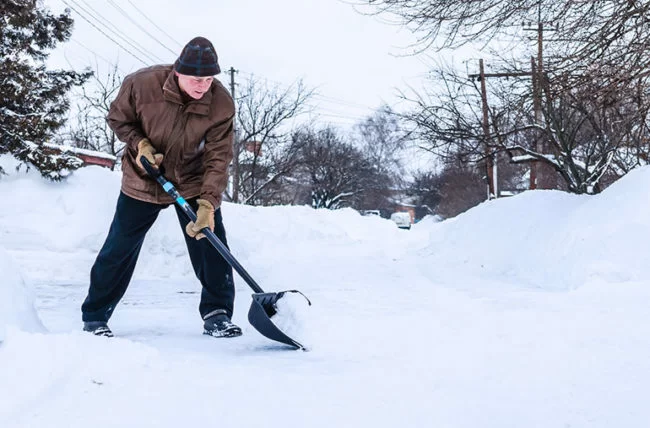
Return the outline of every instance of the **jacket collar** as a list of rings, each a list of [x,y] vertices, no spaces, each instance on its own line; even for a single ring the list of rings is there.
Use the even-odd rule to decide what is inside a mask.
[[[183,102],[183,98],[173,70],[169,74],[163,86],[163,94],[166,101],[176,104],[185,105],[184,111],[201,115],[208,116],[212,99],[212,90],[209,90],[200,100],[192,100],[186,103]]]

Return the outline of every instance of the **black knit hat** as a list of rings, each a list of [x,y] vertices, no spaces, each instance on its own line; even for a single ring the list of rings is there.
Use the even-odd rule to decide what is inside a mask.
[[[174,69],[179,73],[184,75],[205,77],[203,76],[212,76],[220,73],[220,69],[216,52],[211,42],[207,39],[203,37],[196,37],[185,45],[179,57],[174,64]]]

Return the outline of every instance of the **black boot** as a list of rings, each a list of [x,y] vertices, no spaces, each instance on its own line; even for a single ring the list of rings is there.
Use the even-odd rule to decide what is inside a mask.
[[[220,309],[211,312],[204,317],[204,334],[213,336],[214,337],[234,337],[241,336],[242,332],[241,328],[231,322],[231,321],[225,310]]]
[[[113,334],[106,322],[102,321],[92,321],[88,322],[84,322],[83,331],[90,332],[97,336],[113,337]]]

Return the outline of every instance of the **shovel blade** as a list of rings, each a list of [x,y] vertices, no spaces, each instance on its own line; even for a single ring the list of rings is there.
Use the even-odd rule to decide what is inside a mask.
[[[248,319],[250,324],[260,333],[264,336],[270,339],[299,349],[306,350],[304,346],[288,336],[277,327],[270,318],[277,313],[276,302],[283,296],[285,292],[271,293],[256,293],[252,295],[252,303],[248,313]]]

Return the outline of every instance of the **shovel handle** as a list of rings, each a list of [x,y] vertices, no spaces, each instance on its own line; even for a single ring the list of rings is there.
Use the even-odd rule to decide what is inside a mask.
[[[265,293],[262,289],[254,280],[243,267],[234,257],[229,250],[209,227],[205,227],[201,231],[212,245],[226,261],[245,281],[256,293]],[[163,188],[174,200],[191,221],[196,222],[197,218],[196,214],[187,201],[178,193],[173,184],[166,179],[159,169],[154,167],[143,155],[140,160],[146,172],[160,184]]]

